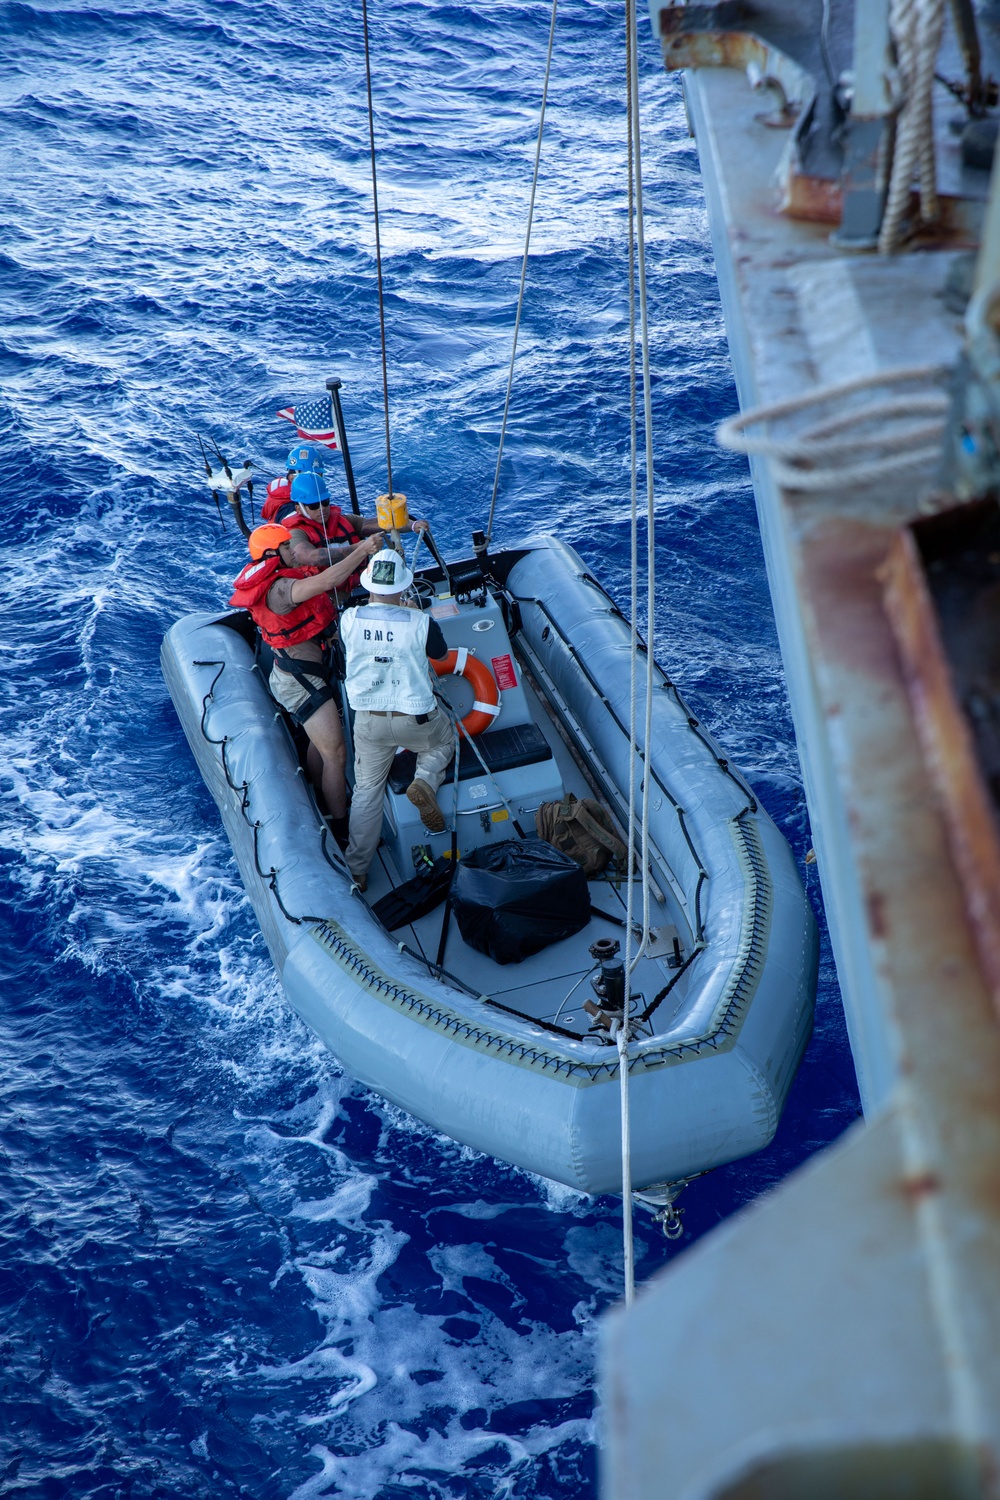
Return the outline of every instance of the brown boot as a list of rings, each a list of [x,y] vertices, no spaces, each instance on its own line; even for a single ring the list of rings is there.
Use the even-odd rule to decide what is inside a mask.
[[[421,779],[415,779],[408,788],[406,794],[407,798],[417,809],[426,828],[433,833],[443,832],[445,828],[445,819],[438,803],[434,792],[428,784]]]

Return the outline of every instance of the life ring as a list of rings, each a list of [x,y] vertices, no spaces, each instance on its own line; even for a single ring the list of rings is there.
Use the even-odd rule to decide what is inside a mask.
[[[500,711],[499,689],[492,674],[488,667],[469,652],[468,648],[464,647],[450,650],[445,657],[431,662],[437,676],[462,675],[470,684],[476,698],[470,711],[461,721],[460,727],[470,737],[480,734],[491,724]]]

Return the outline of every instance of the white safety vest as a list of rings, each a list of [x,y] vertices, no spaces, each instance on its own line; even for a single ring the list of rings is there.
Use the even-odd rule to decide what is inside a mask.
[[[341,617],[340,632],[346,655],[346,690],[351,707],[358,711],[391,711],[415,715],[429,713],[436,707],[426,651],[429,618],[418,610],[378,603],[374,598],[368,605],[347,610]]]

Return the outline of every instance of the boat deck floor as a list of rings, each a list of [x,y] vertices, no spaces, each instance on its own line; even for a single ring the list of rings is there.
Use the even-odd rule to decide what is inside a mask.
[[[583,1008],[583,1001],[596,999],[587,977],[596,971],[588,948],[600,938],[618,939],[624,952],[627,883],[601,878],[588,882],[594,916],[583,930],[514,965],[501,965],[464,943],[453,917],[450,921],[442,966],[472,992],[502,1004],[531,1019],[556,1025],[581,1038],[594,1038],[593,1019]],[[675,912],[650,893],[651,956],[644,956],[634,970],[631,989],[640,1012],[677,973],[670,961],[674,958]],[[526,682],[533,717],[551,746],[566,789],[581,797],[595,795],[539,700]],[[436,964],[445,909],[444,903],[434,911],[393,933],[394,937],[432,964]],[[398,872],[384,843],[369,871],[365,902],[370,906],[409,877]],[[683,1002],[687,976],[680,977],[667,1002],[656,1015],[656,1032],[664,1030]],[[641,881],[633,880],[633,924],[642,920]],[[617,917],[622,926],[601,916],[601,911]]]
[[[499,1002],[532,1019],[554,1023],[582,1038],[589,1036],[593,1018],[583,1009],[583,1001],[596,999],[586,977],[596,970],[588,948],[600,938],[618,939],[624,949],[625,929],[595,913],[584,930],[514,965],[501,965],[465,944],[452,917],[442,965],[476,993]],[[432,964],[436,962],[445,910],[443,905],[414,923],[397,929],[393,935]],[[673,975],[664,957],[642,958],[634,971],[632,989],[640,1010],[654,998]],[[626,890],[603,880],[588,882],[593,906],[624,919]],[[378,859],[370,871],[367,899],[374,902],[395,886],[386,862]],[[665,908],[652,902],[650,922],[654,930],[668,922]],[[641,889],[635,881],[634,916],[641,915]],[[658,1031],[677,1008],[674,1004],[657,1020]]]

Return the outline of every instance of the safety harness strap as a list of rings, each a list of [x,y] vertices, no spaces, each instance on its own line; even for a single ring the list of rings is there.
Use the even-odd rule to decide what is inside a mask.
[[[275,651],[275,665],[278,670],[286,672],[293,677],[308,695],[307,706],[310,714],[316,712],[329,700],[337,679],[336,662],[317,662],[291,657],[285,651]],[[315,687],[315,679],[319,679],[323,686]]]

